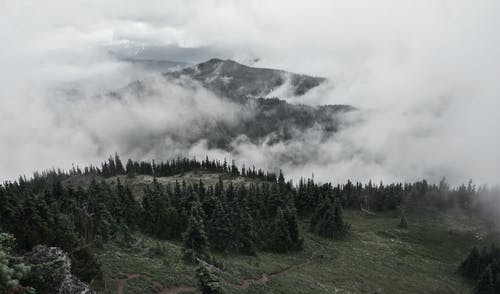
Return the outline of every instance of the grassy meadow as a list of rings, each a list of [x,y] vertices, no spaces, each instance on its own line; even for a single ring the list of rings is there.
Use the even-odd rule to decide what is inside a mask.
[[[399,217],[397,212],[371,214],[361,211],[345,211],[345,217],[352,225],[352,233],[346,239],[333,241],[318,237],[307,232],[308,222],[301,223],[304,240],[304,251],[285,254],[259,252],[256,257],[217,253],[211,253],[216,261],[224,265],[221,275],[228,293],[471,293],[472,286],[455,272],[460,262],[474,245],[489,244],[493,237],[488,236],[488,226],[480,221],[457,212],[423,211],[407,213],[409,229],[398,229]],[[105,293],[196,293],[195,266],[182,260],[182,246],[177,243],[155,240],[143,235],[135,235],[132,244],[126,247],[111,243],[98,252],[103,265],[104,279],[101,291]]]

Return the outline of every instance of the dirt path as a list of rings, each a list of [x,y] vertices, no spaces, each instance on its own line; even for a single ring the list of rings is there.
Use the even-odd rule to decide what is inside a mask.
[[[244,279],[241,284],[234,284],[223,280],[223,284],[228,287],[235,289],[242,289],[240,290],[248,289],[252,285],[260,285],[264,286],[274,277],[286,273],[299,267],[307,264],[311,263],[316,255],[320,252],[324,250],[324,246],[317,240],[311,239],[319,245],[319,249],[313,250],[310,256],[304,261],[289,266],[274,272],[269,273],[262,273],[262,276],[258,279]],[[128,274],[126,279],[122,279],[117,281],[117,287],[118,289],[117,294],[123,294],[123,290],[128,280],[143,277],[147,279],[162,289],[156,294],[177,294],[185,292],[190,292],[195,290],[196,288],[191,286],[185,285],[166,285],[164,286],[157,282],[153,280],[149,277],[138,274]]]
[[[266,284],[269,280],[269,276],[265,273],[263,273],[260,279],[244,279],[241,284],[233,284],[226,281],[223,282],[224,285],[235,289],[248,289],[250,285],[255,284],[266,285]]]
[[[194,291],[195,289],[194,287],[188,286],[183,285],[179,286],[170,285],[164,286],[150,277],[138,274],[126,274],[126,278],[118,280],[117,283],[117,294],[123,294],[123,290],[125,287],[128,281],[133,279],[140,278],[144,278],[152,283],[156,286],[161,289],[158,293],[159,294],[178,294],[178,293]]]
[[[123,294],[123,290],[128,280],[134,279],[139,277],[141,275],[137,274],[128,274],[126,278],[125,279],[121,279],[117,281],[117,293],[119,294]]]
[[[180,286],[166,286],[157,293],[160,294],[176,294],[184,292],[190,292],[195,290],[196,288],[189,286],[182,285]]]
[[[318,244],[320,248],[316,250],[312,251],[311,256],[304,261],[296,264],[294,264],[279,270],[268,274],[264,273],[262,274],[261,278],[257,279],[244,279],[241,284],[234,284],[224,281],[224,285],[228,286],[235,289],[247,289],[253,284],[259,284],[264,286],[274,277],[288,272],[301,266],[308,264],[312,262],[314,257],[320,252],[324,250],[324,246],[318,240],[311,239]]]

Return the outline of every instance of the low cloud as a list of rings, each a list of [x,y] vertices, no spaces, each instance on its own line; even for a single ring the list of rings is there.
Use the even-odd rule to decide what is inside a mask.
[[[238,162],[265,168],[281,169],[294,178],[313,175],[321,180],[368,179],[390,181],[395,180],[438,179],[444,175],[457,184],[471,178],[478,182],[498,183],[500,139],[496,136],[499,126],[500,67],[497,11],[500,4],[496,1],[385,1],[374,3],[370,1],[202,1],[144,1],[139,4],[120,1],[32,2],[34,1],[0,1],[0,66],[0,137],[0,174],[7,179],[39,169],[96,163],[114,151],[139,159],[164,158],[181,154],[235,158]],[[128,57],[166,59],[193,63],[212,55],[261,66],[280,68],[295,72],[327,77],[330,81],[301,97],[287,97],[288,101],[312,105],[329,104],[350,104],[359,109],[344,117],[340,131],[327,141],[321,139],[316,129],[297,135],[294,140],[271,145],[264,142],[252,143],[242,137],[234,140],[232,152],[208,148],[203,139],[192,142],[198,133],[216,120],[236,121],[246,111],[198,87],[192,88],[167,83],[132,65],[117,59],[109,50],[125,52]],[[118,99],[106,94],[139,79],[146,79],[153,92],[145,98],[130,94]],[[163,138],[161,142],[147,140],[159,134]]]

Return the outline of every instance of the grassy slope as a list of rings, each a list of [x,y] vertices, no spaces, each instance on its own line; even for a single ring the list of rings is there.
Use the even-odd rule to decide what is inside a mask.
[[[408,213],[407,218],[409,225],[409,230],[398,230],[399,216],[393,212],[370,215],[360,211],[346,211],[346,219],[352,223],[353,232],[350,237],[340,241],[331,241],[317,237],[306,232],[307,223],[302,223],[305,240],[305,249],[301,252],[280,255],[262,252],[255,257],[214,254],[217,259],[223,262],[226,268],[223,275],[230,293],[469,293],[472,287],[455,273],[458,264],[466,255],[471,247],[480,243],[486,244],[490,241],[484,239],[485,225],[460,214],[452,212],[424,211]],[[117,284],[129,274],[141,274],[123,283],[123,293],[160,293],[163,287],[175,285],[195,286],[194,273],[195,267],[181,261],[181,247],[171,242],[159,242],[163,255],[152,254],[148,248],[158,247],[158,241],[138,235],[143,241],[133,249],[125,249],[112,245],[107,245],[100,253],[105,274],[106,293],[117,293]],[[261,278],[264,272],[269,279],[264,285]],[[238,289],[241,284],[248,284],[248,289]],[[168,289],[161,293],[176,293]],[[478,240],[479,236],[483,236],[483,240]]]
[[[177,180],[181,185],[183,181],[188,185],[191,184],[198,184],[201,179],[206,186],[213,185],[213,186],[219,181],[219,177],[223,181],[224,185],[228,185],[230,181],[236,186],[244,184],[249,185],[260,180],[243,177],[236,177],[226,174],[196,170],[169,177],[160,177],[156,180],[163,185],[171,184],[173,186]],[[107,182],[111,184],[116,184],[118,178],[122,184],[132,187],[132,192],[138,199],[142,198],[145,187],[153,183],[153,176],[147,175],[138,175],[132,178],[123,175],[117,176],[106,179]]]
[[[160,184],[166,185],[170,183],[173,186],[177,180],[181,185],[183,181],[187,184],[198,184],[201,179],[206,186],[211,185],[215,185],[221,178],[225,186],[231,182],[236,186],[243,184],[248,185],[259,181],[258,179],[254,179],[243,177],[235,177],[228,174],[224,174],[199,170],[195,170],[188,172],[168,177],[158,177],[157,180]],[[116,184],[118,180],[124,185],[131,187],[133,194],[137,199],[141,199],[144,193],[144,189],[148,186],[152,185],[154,177],[149,175],[140,175],[130,178],[125,175],[121,175],[108,178],[105,179],[99,176],[88,176],[83,175],[79,176],[73,176],[63,182],[66,186],[74,188],[79,187],[88,187],[94,178],[97,182],[104,180],[109,184]]]

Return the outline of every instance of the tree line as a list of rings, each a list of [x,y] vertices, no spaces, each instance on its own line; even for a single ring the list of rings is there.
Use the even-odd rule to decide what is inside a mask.
[[[180,157],[170,160],[157,162],[153,160],[151,161],[135,161],[129,158],[124,165],[118,154],[113,155],[115,156],[110,156],[106,161],[102,162],[100,167],[91,165],[83,168],[74,165],[70,170],[66,171],[59,169],[52,169],[34,173],[30,182],[36,182],[38,181],[45,182],[47,178],[58,180],[63,180],[76,175],[97,176],[105,178],[121,175],[126,175],[130,177],[137,175],[149,175],[159,177],[167,177],[195,170],[199,170],[226,174],[236,176],[242,176],[267,181],[277,181],[277,174],[270,171],[265,172],[261,169],[256,169],[254,165],[250,168],[243,167],[239,168],[236,166],[234,160],[229,164],[225,158],[223,161],[217,160],[211,160],[207,157],[201,161],[194,158]],[[18,178],[18,182],[27,182],[26,176]]]

